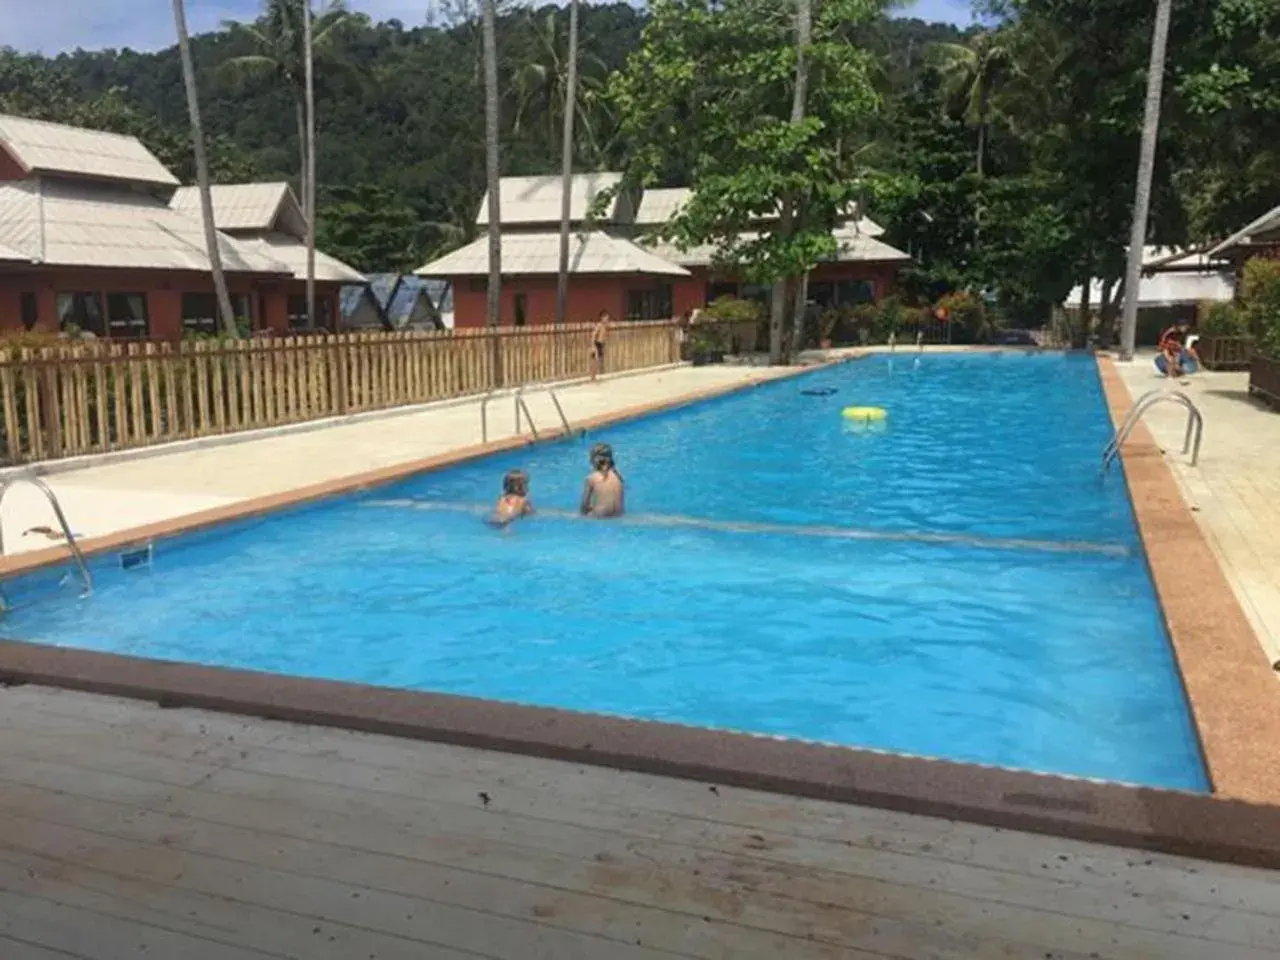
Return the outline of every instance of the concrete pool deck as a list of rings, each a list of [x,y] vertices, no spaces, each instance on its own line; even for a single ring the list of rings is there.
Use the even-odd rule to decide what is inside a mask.
[[[1187,414],[1180,406],[1162,403],[1144,417],[1185,499],[1216,556],[1270,663],[1280,663],[1280,414],[1248,396],[1248,374],[1205,371],[1176,384],[1199,406],[1205,421],[1203,448],[1196,468],[1180,453]],[[1153,369],[1151,356],[1139,356],[1132,364],[1116,364],[1116,370],[1133,397],[1172,384]]]

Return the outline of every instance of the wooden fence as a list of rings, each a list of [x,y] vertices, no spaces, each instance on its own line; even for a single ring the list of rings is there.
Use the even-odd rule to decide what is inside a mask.
[[[1248,370],[1254,347],[1253,337],[1202,336],[1194,344],[1196,352],[1205,368],[1214,371]]]
[[[378,333],[236,341],[66,343],[45,348],[0,350],[0,458],[8,464],[104,452],[477,394],[497,388],[586,376],[591,370],[591,325],[445,332]],[[605,372],[619,372],[666,364],[679,359],[675,324],[664,323],[621,323],[612,329],[606,353]]]
[[[1280,408],[1280,358],[1274,358],[1255,352],[1250,363],[1249,393],[1276,408]]]

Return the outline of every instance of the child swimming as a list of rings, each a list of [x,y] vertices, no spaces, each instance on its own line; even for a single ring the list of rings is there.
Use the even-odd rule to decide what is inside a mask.
[[[511,470],[503,477],[503,491],[488,522],[493,526],[504,527],[521,517],[534,514],[534,509],[529,497],[530,478],[527,473],[521,470]]]
[[[590,461],[593,472],[586,477],[580,508],[581,515],[589,517],[604,518],[621,516],[624,512],[624,481],[616,469],[612,450],[609,445],[601,443],[594,446],[590,452]]]

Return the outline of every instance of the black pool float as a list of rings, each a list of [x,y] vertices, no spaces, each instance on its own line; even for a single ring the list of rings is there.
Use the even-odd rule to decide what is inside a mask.
[[[838,392],[838,388],[830,387],[807,389],[801,391],[802,395],[806,396],[823,397],[830,396]]]

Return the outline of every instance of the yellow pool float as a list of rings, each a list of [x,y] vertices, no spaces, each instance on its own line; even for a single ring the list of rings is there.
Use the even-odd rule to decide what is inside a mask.
[[[863,406],[851,406],[842,409],[842,416],[849,420],[863,422],[884,421],[887,416],[887,412],[884,408]]]

